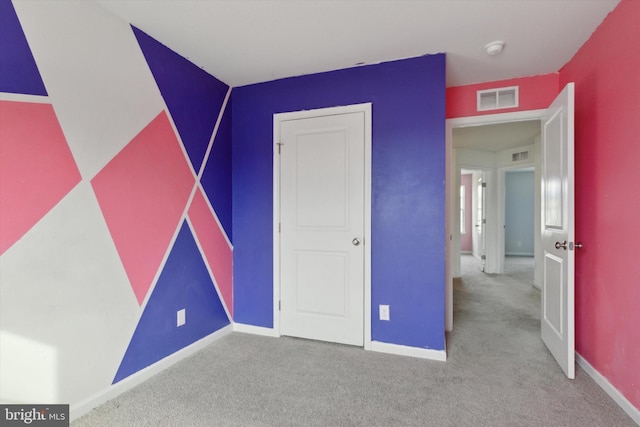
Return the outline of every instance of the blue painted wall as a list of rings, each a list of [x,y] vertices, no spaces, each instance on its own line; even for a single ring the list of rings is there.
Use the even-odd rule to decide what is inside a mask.
[[[140,319],[130,343],[114,379],[115,383],[144,368],[213,333],[230,323],[195,241],[192,231],[184,221],[162,272]],[[176,312],[185,308],[187,321],[182,327],[176,327]]]
[[[232,190],[231,179],[232,175],[231,170],[232,165],[231,158],[232,153],[231,134],[231,103],[230,99],[226,106],[219,125],[207,163],[205,166],[201,180],[204,189],[229,240],[232,241],[232,228],[231,224],[232,218]]]
[[[185,58],[165,46],[137,28],[132,26],[135,35],[140,45],[164,99],[196,173],[200,171],[201,165],[220,110],[227,92],[228,86],[195,65]]]
[[[384,303],[391,306],[391,321],[379,321],[373,309],[372,340],[423,348],[444,349],[445,213],[445,54],[439,54],[280,80],[236,88],[233,92],[232,148],[234,265],[234,321],[268,328],[273,326],[272,207],[272,120],[275,113],[371,102],[373,119],[372,128],[372,308]]]
[[[505,173],[505,255],[530,256],[534,256],[534,214],[535,210],[534,201],[535,184],[533,171],[514,171]]]

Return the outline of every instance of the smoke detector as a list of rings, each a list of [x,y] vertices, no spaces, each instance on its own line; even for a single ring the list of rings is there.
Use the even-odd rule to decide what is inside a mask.
[[[497,55],[497,54],[501,53],[505,45],[506,44],[502,41],[495,41],[488,43],[485,47],[485,49],[488,55],[493,56]]]

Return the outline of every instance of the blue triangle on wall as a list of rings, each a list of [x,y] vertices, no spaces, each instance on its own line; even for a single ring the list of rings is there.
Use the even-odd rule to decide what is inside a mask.
[[[149,299],[114,379],[115,383],[224,327],[230,323],[213,283],[196,244],[188,224],[184,222],[152,294]],[[177,324],[177,311],[185,309],[186,323],[178,328]]]
[[[228,86],[181,56],[133,26],[132,28],[177,129],[194,169],[198,173],[201,166],[216,122],[228,89]]]
[[[0,4],[0,92],[14,93],[46,96],[47,93],[31,51],[11,1],[3,0]]]

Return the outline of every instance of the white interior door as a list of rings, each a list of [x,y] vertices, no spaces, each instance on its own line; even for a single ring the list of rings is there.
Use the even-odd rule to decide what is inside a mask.
[[[543,253],[543,276],[541,310],[541,337],[569,379],[575,377],[575,355],[574,342],[575,338],[574,317],[574,263],[575,259],[574,212],[574,83],[569,83],[552,103],[543,119],[542,140],[543,159],[541,204],[542,212],[541,242]]]
[[[281,299],[280,324],[281,335],[292,336],[362,346],[364,339],[364,245],[369,243],[364,241],[364,190],[365,116],[363,112],[357,112],[284,121],[280,122],[280,141],[281,145],[280,164],[280,295]]]

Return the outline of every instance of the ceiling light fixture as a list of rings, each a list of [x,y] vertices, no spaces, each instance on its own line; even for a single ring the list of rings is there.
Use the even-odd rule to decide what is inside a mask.
[[[502,41],[493,41],[485,46],[485,49],[488,55],[493,56],[497,55],[497,54],[501,53],[505,45],[506,44]]]

